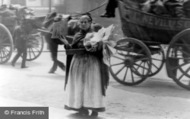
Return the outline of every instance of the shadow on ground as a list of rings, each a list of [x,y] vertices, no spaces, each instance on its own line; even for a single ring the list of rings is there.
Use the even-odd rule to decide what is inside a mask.
[[[78,113],[74,113],[67,116],[69,119],[107,119],[103,117],[97,117],[85,116],[81,116],[76,114]]]
[[[126,91],[136,93],[148,95],[158,97],[158,96],[163,97],[173,97],[186,98],[190,98],[190,91],[187,90],[179,86],[171,79],[165,79],[167,80],[159,79],[149,78],[142,83],[138,85],[134,86],[127,86],[120,84],[117,82],[110,82],[112,83],[112,87]]]

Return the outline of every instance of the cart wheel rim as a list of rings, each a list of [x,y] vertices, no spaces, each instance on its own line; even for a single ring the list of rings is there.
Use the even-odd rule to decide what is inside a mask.
[[[27,56],[26,60],[28,61],[32,61],[38,58],[41,54],[43,50],[44,45],[44,41],[43,37],[40,33],[36,33],[38,34],[34,34],[30,39],[27,47]]]
[[[152,66],[149,76],[153,76],[160,72],[163,66],[164,66],[165,60],[165,54],[163,49],[162,46],[158,45],[160,46],[156,46],[156,48],[161,49],[159,50],[154,54],[151,54],[152,64]]]
[[[169,46],[166,57],[166,67],[168,72],[168,76],[172,78],[178,85],[186,89],[190,90],[190,43],[188,39],[190,39],[190,29],[187,29],[177,34],[172,40]]]
[[[136,39],[130,38],[127,38],[120,40],[115,48],[115,53],[110,59],[110,67],[109,67],[111,75],[112,75],[115,80],[122,84],[127,85],[136,85],[140,83],[146,79],[149,75],[149,73],[151,69],[151,54],[147,47],[144,44],[144,43]],[[138,49],[134,49],[137,45],[139,49],[140,48],[140,50]]]
[[[6,63],[11,57],[13,49],[13,41],[12,36],[10,32],[7,27],[2,24],[0,24],[0,33],[1,31],[0,38],[0,64]]]

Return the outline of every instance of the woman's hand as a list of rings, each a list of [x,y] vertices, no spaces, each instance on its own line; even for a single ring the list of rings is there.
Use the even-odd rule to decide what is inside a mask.
[[[66,50],[67,49],[71,49],[72,48],[70,44],[64,44]]]
[[[95,52],[97,48],[98,45],[96,44],[92,45],[91,43],[87,43],[85,46],[85,49],[90,52]]]
[[[97,48],[98,44],[94,44],[96,45],[92,45],[89,51],[92,52],[96,52],[97,50]]]

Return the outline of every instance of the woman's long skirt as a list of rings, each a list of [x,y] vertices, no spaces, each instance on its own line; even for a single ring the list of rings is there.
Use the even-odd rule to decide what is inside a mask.
[[[69,77],[66,91],[67,93],[67,100],[66,109],[77,110],[81,108],[85,108],[94,110],[99,111],[105,111],[104,102],[104,97],[102,94],[101,83],[101,79],[100,64],[98,58],[92,55],[88,54],[85,54],[81,55],[75,55],[72,60],[69,73]]]

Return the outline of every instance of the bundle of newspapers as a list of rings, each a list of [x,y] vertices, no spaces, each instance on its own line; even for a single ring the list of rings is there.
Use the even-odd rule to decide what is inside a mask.
[[[93,48],[97,46],[98,42],[102,42],[103,44],[103,59],[105,64],[109,66],[109,60],[111,56],[113,53],[111,49],[116,46],[116,41],[113,36],[114,28],[116,27],[113,25],[111,25],[105,28],[104,27],[102,28],[97,32],[89,33],[87,34],[84,40],[84,45],[87,51],[89,51]]]

